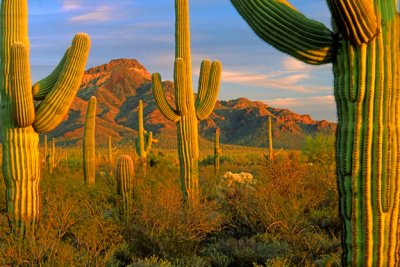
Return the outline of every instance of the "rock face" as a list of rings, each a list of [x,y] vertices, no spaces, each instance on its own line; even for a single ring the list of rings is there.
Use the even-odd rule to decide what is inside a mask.
[[[83,122],[88,99],[93,95],[97,98],[96,140],[98,144],[106,144],[109,134],[115,142],[133,142],[137,128],[137,107],[139,100],[143,100],[145,123],[146,130],[151,131],[157,135],[162,134],[174,139],[176,128],[175,124],[165,119],[158,110],[151,91],[151,74],[137,61],[133,59],[117,59],[103,65],[91,68],[85,72],[82,82],[81,89],[75,99],[68,115],[63,122],[49,137],[57,137],[59,142],[64,141],[68,144],[80,143],[83,135]],[[211,117],[200,123],[199,134],[206,139],[212,139],[215,127],[219,127],[221,131],[221,143],[227,143],[251,146],[266,146],[267,134],[267,116],[273,116],[274,136],[274,146],[288,148],[301,148],[306,136],[320,132],[335,132],[336,124],[325,121],[315,121],[308,115],[299,115],[286,109],[273,108],[264,103],[256,101],[251,101],[245,98],[240,98],[235,100],[223,101],[218,101]],[[174,106],[174,86],[172,82],[165,80],[164,85],[168,101]]]

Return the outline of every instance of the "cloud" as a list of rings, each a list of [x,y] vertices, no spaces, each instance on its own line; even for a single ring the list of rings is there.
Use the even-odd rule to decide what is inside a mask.
[[[301,82],[310,78],[308,74],[304,73],[289,73],[277,72],[269,74],[262,74],[246,73],[238,72],[234,71],[224,70],[222,74],[222,81],[224,82],[241,84],[242,85],[254,86],[266,88],[274,88],[299,92],[308,93],[312,92],[316,90],[315,86],[306,86],[299,84]],[[321,87],[318,87],[318,90],[321,90]]]
[[[117,14],[116,13],[113,7],[109,6],[100,6],[94,10],[82,15],[75,16],[70,19],[70,21],[77,22],[100,22],[109,21],[114,19],[113,14]]]
[[[62,5],[62,11],[67,11],[76,10],[80,8],[81,6],[78,0],[63,0]]]
[[[287,108],[303,107],[315,105],[316,104],[324,106],[328,105],[329,106],[334,105],[335,101],[334,96],[330,95],[326,95],[328,96],[318,96],[302,98],[280,98],[268,100],[266,100],[262,101],[268,104],[268,105]]]

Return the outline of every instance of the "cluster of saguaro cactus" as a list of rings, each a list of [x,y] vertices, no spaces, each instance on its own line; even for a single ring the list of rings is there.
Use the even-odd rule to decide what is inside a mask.
[[[268,139],[269,151],[268,158],[269,160],[273,160],[274,158],[273,141],[272,130],[272,120],[270,115],[268,118]]]
[[[260,37],[277,48],[307,63],[316,64],[333,63],[335,95],[338,111],[338,121],[336,150],[338,183],[340,202],[340,212],[343,224],[343,265],[364,266],[400,266],[400,258],[398,250],[400,245],[399,230],[400,186],[400,124],[399,115],[400,99],[399,95],[400,81],[399,73],[400,63],[400,17],[397,13],[397,0],[327,0],[332,14],[334,33],[321,23],[308,19],[291,6],[286,0],[231,0],[238,11]]]
[[[136,152],[140,158],[141,160],[141,165],[143,174],[146,175],[146,162],[147,154],[150,152],[152,144],[158,142],[158,140],[153,138],[152,132],[149,132],[145,131],[144,127],[143,112],[143,105],[142,100],[139,100],[138,109],[138,136],[135,141]]]
[[[123,201],[123,213],[125,220],[128,220],[131,214],[132,202],[133,197],[134,169],[134,165],[131,157],[127,155],[123,155],[118,159],[117,164],[116,172],[117,186],[118,195],[122,195]]]
[[[168,119],[177,123],[178,148],[180,167],[180,173],[182,190],[184,198],[191,203],[198,200],[199,193],[198,182],[198,160],[199,156],[198,139],[198,121],[207,118],[211,113],[214,108],[219,89],[221,74],[221,64],[218,60],[212,63],[208,60],[203,61],[201,65],[198,94],[196,100],[194,98],[192,80],[192,67],[190,49],[189,6],[188,0],[175,0],[176,29],[175,38],[175,67],[174,72],[175,94],[175,109],[168,103],[163,91],[160,74],[156,73],[152,75],[154,97],[161,113]]]
[[[96,97],[92,96],[89,101],[88,104],[85,122],[84,127],[83,150],[83,160],[84,180],[87,185],[92,186],[95,184],[96,167],[95,142],[95,128],[96,108],[97,104]]]
[[[7,211],[14,230],[22,234],[33,232],[40,216],[40,196],[39,192],[40,176],[39,140],[38,133],[44,133],[53,130],[61,121],[66,114],[80,85],[90,46],[89,37],[85,34],[77,34],[72,43],[72,47],[68,49],[64,58],[54,72],[31,87],[29,57],[28,18],[28,0],[2,0],[0,11],[0,77],[2,133],[3,147],[3,176],[6,186]],[[41,101],[35,109],[34,100]]]
[[[222,150],[221,151],[220,144],[220,128],[217,127],[215,130],[215,135],[214,152],[214,172],[216,176],[218,176],[220,172],[220,154]]]

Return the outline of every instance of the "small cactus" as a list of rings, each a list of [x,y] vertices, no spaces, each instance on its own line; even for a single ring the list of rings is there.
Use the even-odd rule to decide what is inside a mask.
[[[275,155],[274,156],[273,143],[272,126],[272,120],[270,116],[268,118],[268,136],[269,152],[268,159],[271,160],[273,160]]]
[[[108,157],[107,161],[109,166],[113,166],[114,164],[113,153],[112,140],[111,136],[108,136]]]
[[[149,132],[145,131],[144,127],[143,114],[143,105],[142,100],[139,100],[138,109],[138,136],[135,141],[136,152],[140,158],[141,160],[141,164],[143,175],[146,175],[146,162],[147,154],[150,152],[152,144],[158,142],[158,140],[153,138],[152,132]]]
[[[220,128],[216,128],[215,131],[215,137],[214,154],[214,171],[216,176],[219,176],[220,170],[220,155],[221,151],[220,144]]]
[[[134,171],[134,165],[131,157],[127,155],[123,155],[118,159],[117,164],[116,171],[117,187],[118,195],[122,195],[123,201],[123,215],[126,222],[130,218],[132,205],[133,193]]]
[[[87,185],[92,186],[95,184],[96,165],[95,144],[95,128],[96,106],[97,104],[96,97],[92,96],[89,101],[87,109],[86,118],[84,128],[83,151],[83,158],[84,180]]]

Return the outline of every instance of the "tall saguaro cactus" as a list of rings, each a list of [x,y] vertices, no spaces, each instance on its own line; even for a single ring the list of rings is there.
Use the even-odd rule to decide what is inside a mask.
[[[396,0],[327,0],[333,19],[333,33],[320,23],[307,18],[294,9],[286,0],[231,0],[238,11],[260,37],[280,50],[310,64],[332,63],[335,80],[335,95],[338,111],[338,123],[336,147],[338,184],[340,201],[340,212],[343,224],[343,264],[358,266],[400,266],[399,252],[400,242],[399,233],[400,175],[400,119],[399,115],[400,101],[400,80],[399,71],[400,65],[399,36],[400,26]]]
[[[95,142],[95,126],[96,110],[97,102],[95,96],[91,96],[90,101],[89,99],[87,110],[85,123],[84,128],[83,151],[83,158],[84,180],[87,185],[92,186],[95,184],[96,165]]]
[[[158,73],[152,74],[153,88],[153,93],[157,104],[162,114],[168,119],[177,123],[178,149],[180,165],[180,173],[182,190],[184,198],[191,203],[197,200],[199,195],[198,182],[198,160],[199,156],[198,139],[198,121],[205,119],[209,116],[214,108],[219,89],[222,67],[220,62],[216,61],[212,63],[208,60],[204,60],[201,65],[198,93],[196,100],[194,98],[192,80],[192,67],[190,49],[189,5],[189,0],[175,0],[176,31],[175,36],[175,67],[174,72],[175,94],[175,109],[167,101],[162,89],[161,77]]]
[[[130,156],[124,155],[118,159],[117,164],[116,172],[117,186],[118,195],[122,195],[124,208],[124,212],[123,212],[125,220],[128,220],[131,214],[133,194],[134,165]]]
[[[137,136],[135,142],[136,152],[141,160],[141,165],[143,174],[146,175],[146,163],[147,153],[149,153],[151,149],[152,144],[158,142],[158,140],[153,138],[152,132],[149,132],[145,131],[144,127],[143,114],[143,105],[142,100],[139,100],[138,109],[138,138]]]
[[[48,76],[31,87],[29,57],[28,18],[28,0],[2,0],[0,11],[0,82],[1,104],[0,111],[2,123],[3,157],[3,175],[6,186],[7,211],[15,231],[21,234],[32,233],[40,216],[40,202],[39,186],[40,182],[39,153],[39,140],[38,133],[43,133],[51,131],[58,125],[66,114],[80,85],[89,51],[90,45],[89,37],[85,34],[76,35],[59,66]],[[42,101],[36,108],[34,100]]]

